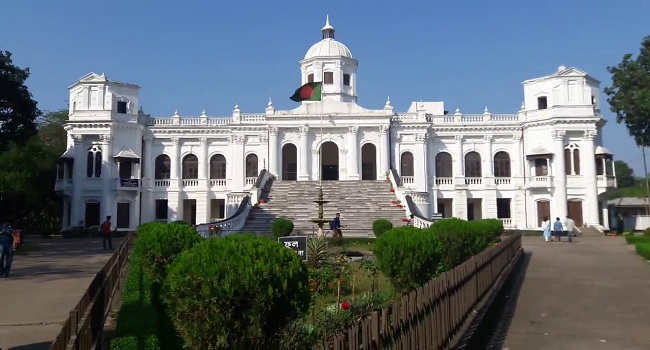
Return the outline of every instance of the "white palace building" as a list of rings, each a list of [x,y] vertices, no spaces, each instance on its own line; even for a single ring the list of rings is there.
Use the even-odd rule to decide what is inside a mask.
[[[342,181],[391,180],[398,200],[412,202],[404,208],[404,216],[414,213],[419,224],[435,215],[467,219],[500,218],[508,227],[538,229],[544,216],[564,218],[568,213],[580,226],[608,228],[605,191],[616,186],[612,155],[603,147],[602,131],[606,121],[601,117],[600,82],[577,68],[560,67],[550,75],[523,81],[524,101],[519,111],[509,114],[493,114],[487,108],[479,114],[465,114],[459,109],[445,110],[444,102],[412,102],[407,112],[395,112],[389,98],[380,109],[367,109],[357,104],[357,61],[346,46],[334,38],[334,29],[328,21],[322,31],[322,39],[309,48],[300,63],[301,83],[322,81],[322,101],[305,101],[293,110],[275,110],[271,99],[262,113],[244,113],[236,104],[230,116],[216,117],[206,115],[190,116],[151,117],[143,112],[138,98],[140,86],[110,80],[104,75],[89,73],[69,87],[68,150],[61,156],[56,189],[64,198],[64,226],[96,225],[109,214],[119,229],[133,229],[143,222],[185,220],[200,224],[245,215],[258,198],[263,181],[272,177],[279,181]],[[248,195],[252,198],[246,203],[241,199]],[[240,219],[233,227],[242,227]]]

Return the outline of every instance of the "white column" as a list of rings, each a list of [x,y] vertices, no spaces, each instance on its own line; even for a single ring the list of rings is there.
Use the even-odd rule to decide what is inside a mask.
[[[179,182],[181,171],[180,146],[180,142],[179,138],[172,138],[171,140],[173,145],[171,154],[170,179],[170,187],[175,188],[179,188]]]
[[[348,128],[347,141],[347,169],[348,167],[347,176],[348,180],[359,180],[360,177],[359,172],[358,142],[358,126],[351,126]]]
[[[309,126],[302,126],[299,128],[300,134],[300,166],[298,180],[305,181],[309,180],[308,165],[308,160],[311,153],[308,144]],[[318,146],[321,147],[321,145]]]
[[[598,205],[598,197],[596,175],[595,152],[594,138],[596,135],[596,130],[589,130],[584,132],[581,144],[581,161],[585,165],[582,167],[584,170],[584,183],[586,190],[586,201],[582,209],[585,210],[584,220],[585,224],[599,226]]]
[[[551,211],[551,218],[557,217],[564,218],[568,214],[567,201],[566,180],[564,154],[565,145],[564,144],[565,131],[555,131],[553,135],[553,140],[554,150],[552,174],[553,176],[554,193],[553,198],[555,212]]]
[[[432,198],[431,203],[432,213],[436,214],[437,212],[438,214],[438,202],[437,204],[438,196],[438,192],[437,188],[436,188],[432,190]]]
[[[379,156],[380,158],[379,169],[377,169],[377,173],[378,179],[383,178],[385,172],[389,170],[390,166],[389,158],[391,153],[390,149],[389,140],[389,126],[385,125],[381,125],[379,128],[380,136],[380,143]]]
[[[428,159],[428,134],[416,134],[416,143],[417,145],[415,149],[416,153],[414,158],[415,182],[416,189],[419,191],[424,191],[428,192],[428,174],[427,165],[429,164]]]
[[[270,173],[276,176],[279,176],[278,167],[278,147],[279,149],[278,140],[278,128],[273,126],[269,128],[269,134],[268,153],[269,151],[268,169]]]
[[[83,139],[81,135],[72,135],[75,155],[73,166],[73,177],[72,175],[73,182],[71,208],[72,214],[71,212],[70,226],[75,226],[84,220],[85,203],[82,200],[82,185],[85,181],[86,157],[87,150],[86,149],[82,142]]]
[[[515,178],[522,177],[523,175],[522,169],[523,171],[526,161],[522,163],[522,159],[523,155],[522,156],[521,138],[521,134],[514,134],[513,139],[514,152],[511,156],[511,161],[514,161],[514,166],[511,168],[512,172],[512,176]]]
[[[140,200],[141,200],[139,195],[135,195],[135,201],[133,202],[133,206],[131,209],[132,215],[130,215],[131,219],[130,228],[135,229],[140,224],[141,210]]]
[[[485,157],[482,168],[483,177],[494,177],[493,168],[492,145],[492,135],[484,135],[484,157]]]
[[[112,199],[111,193],[113,178],[112,173],[113,163],[111,139],[112,139],[110,135],[102,135],[101,138],[102,146],[101,144],[102,152],[102,171],[101,175],[102,183],[102,199],[101,204],[102,220],[107,216],[113,216],[113,222],[117,221],[113,214],[115,205]]]
[[[152,137],[145,137],[144,140],[145,142],[144,147],[144,151],[145,157],[142,161],[146,162],[145,169],[143,177],[147,179],[153,179],[154,177],[155,164],[154,159],[152,152]]]
[[[463,136],[461,135],[455,135],[455,143],[454,147],[455,151],[455,156],[453,156],[453,176],[456,178],[463,177],[463,167],[464,163],[463,150],[462,144]]]
[[[209,178],[208,174],[209,162],[208,146],[208,142],[207,138],[200,138],[201,152],[199,155],[199,169],[198,179],[207,179]]]

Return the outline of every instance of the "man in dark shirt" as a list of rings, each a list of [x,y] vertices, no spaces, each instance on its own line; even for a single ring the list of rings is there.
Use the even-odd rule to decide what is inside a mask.
[[[13,257],[13,243],[14,239],[12,233],[12,229],[8,223],[4,223],[0,228],[0,277],[8,277],[12,263]]]
[[[336,213],[336,215],[331,224],[333,232],[333,237],[338,237],[342,238],[341,224],[340,219],[340,213]]]

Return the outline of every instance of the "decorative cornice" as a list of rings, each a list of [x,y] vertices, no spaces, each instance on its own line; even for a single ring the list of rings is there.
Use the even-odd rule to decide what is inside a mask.
[[[231,135],[228,140],[230,144],[244,144],[246,139],[245,136],[239,135]]]
[[[72,138],[74,143],[76,144],[80,144],[83,140],[83,135],[75,134],[71,135]]]
[[[491,143],[493,139],[493,136],[491,135],[484,135],[483,138],[486,143]]]
[[[516,133],[512,135],[512,139],[515,141],[520,141],[522,137],[522,133]]]
[[[199,138],[199,141],[201,145],[207,145],[207,143],[208,139],[206,137],[203,137]]]
[[[379,129],[380,134],[386,134],[388,132],[389,128],[389,126],[385,125],[381,125],[380,124]]]
[[[279,130],[278,131],[278,127],[274,126],[270,126],[269,129],[269,133],[272,135],[277,135]]]
[[[348,128],[348,132],[351,134],[357,134],[358,130],[358,126],[349,126]]]
[[[595,137],[597,134],[597,130],[585,130],[583,134],[583,139],[587,141],[592,141]]]
[[[428,140],[428,134],[416,134],[415,137],[415,141],[419,143],[426,143]]]
[[[454,135],[454,138],[456,142],[462,142],[464,137],[464,135]]]
[[[112,139],[111,135],[100,135],[100,142],[103,144],[110,144]]]
[[[180,139],[176,137],[173,137],[170,139],[173,145],[175,145],[175,146],[180,144]]]
[[[260,143],[268,143],[269,138],[268,137],[267,135],[261,135],[259,139]]]
[[[553,131],[552,138],[553,136],[553,140],[558,141],[563,141],[566,134],[566,131],[562,130],[555,130],[557,131]]]
[[[309,126],[305,125],[299,127],[299,131],[301,135],[306,135],[309,131]]]

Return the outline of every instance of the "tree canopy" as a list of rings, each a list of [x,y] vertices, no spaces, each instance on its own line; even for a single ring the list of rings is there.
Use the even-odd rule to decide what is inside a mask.
[[[36,119],[40,114],[37,105],[25,84],[25,82],[30,74],[28,68],[21,68],[14,65],[12,59],[12,54],[7,51],[0,51],[0,152],[8,149],[12,143],[22,144],[26,144],[30,138],[36,134],[37,130]]]
[[[612,77],[612,85],[604,89],[611,107],[611,111],[615,113],[617,123],[624,123],[637,145],[645,147],[650,146],[650,35],[642,40],[640,52],[635,59],[630,53],[624,55],[622,60],[617,66],[606,68]]]
[[[636,181],[633,169],[631,169],[627,163],[621,160],[615,160],[614,164],[618,188],[622,188],[631,187],[635,186]]]

